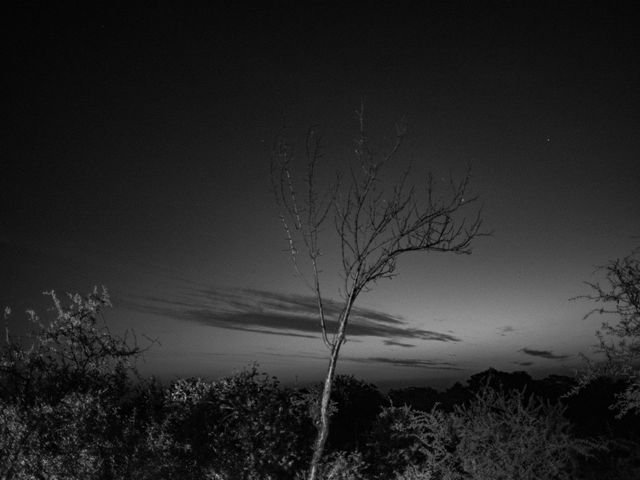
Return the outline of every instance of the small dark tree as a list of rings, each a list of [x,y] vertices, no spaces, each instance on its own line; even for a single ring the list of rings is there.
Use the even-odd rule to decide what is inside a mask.
[[[490,368],[482,372],[472,375],[467,382],[468,388],[474,393],[479,391],[486,387],[497,388],[503,388],[505,391],[520,390],[527,388],[530,392],[533,380],[527,373],[522,371],[510,372],[505,372],[499,371],[493,368]]]
[[[339,354],[345,339],[351,311],[359,294],[370,289],[379,279],[393,278],[398,257],[409,252],[439,251],[470,254],[472,241],[481,234],[480,210],[468,221],[459,214],[477,199],[468,195],[469,173],[459,182],[450,181],[450,191],[441,196],[437,194],[432,177],[427,177],[422,196],[410,181],[410,168],[406,169],[398,181],[389,189],[384,187],[383,168],[394,160],[406,133],[404,124],[396,126],[395,140],[388,154],[380,157],[374,154],[365,135],[363,105],[357,113],[360,128],[355,147],[356,166],[352,164],[347,175],[339,175],[335,183],[326,189],[318,189],[316,168],[321,156],[320,140],[314,127],[308,131],[305,144],[307,171],[302,194],[298,192],[291,170],[293,155],[292,147],[282,139],[276,141],[272,152],[271,171],[272,185],[294,268],[304,279],[316,298],[322,339],[329,350],[329,363],[322,392],[318,432],[308,478],[315,480],[329,430],[329,402]],[[337,322],[337,330],[331,336],[327,329],[327,318],[324,307],[325,297],[321,289],[319,260],[321,256],[319,241],[320,234],[329,219],[333,220],[341,256],[342,295],[343,303]],[[311,278],[304,277],[298,267],[298,250],[302,245],[311,263]]]
[[[426,411],[431,411],[434,406],[440,402],[440,392],[431,387],[407,387],[400,389],[393,389],[389,390],[388,395],[390,401],[392,405],[401,406],[405,405],[415,410]]]

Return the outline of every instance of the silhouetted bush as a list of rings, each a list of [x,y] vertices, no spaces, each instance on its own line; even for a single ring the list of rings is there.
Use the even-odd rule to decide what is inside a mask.
[[[430,387],[406,387],[408,388],[392,389],[388,392],[388,397],[392,405],[398,406],[402,406],[406,405],[415,410],[426,411],[430,411],[436,404],[440,402],[440,392]]]
[[[507,392],[488,388],[480,391],[469,406],[455,408],[454,421],[460,440],[456,450],[463,469],[474,478],[511,479],[570,479],[580,457],[591,456],[598,447],[596,443],[577,439],[570,433],[570,423],[563,415],[565,407],[560,404],[553,405],[537,399],[532,395],[526,396],[524,391]]]
[[[616,412],[612,407],[617,396],[626,389],[627,383],[625,379],[618,379],[607,377],[599,377],[566,398],[562,400],[567,406],[566,416],[574,424],[576,433],[580,436],[585,437],[605,436],[622,437],[630,439],[640,439],[640,417],[629,412],[618,418]]]
[[[309,461],[313,427],[307,414],[308,406],[304,399],[297,397],[293,391],[282,389],[274,378],[258,374],[255,368],[211,383],[196,379],[176,381],[166,392],[167,425],[166,430],[173,439],[184,460],[198,465],[203,469],[229,478],[246,479],[290,478]]]
[[[438,404],[441,409],[450,413],[455,407],[471,400],[474,394],[466,387],[459,382],[456,383],[440,394]]]
[[[596,443],[574,438],[570,432],[570,423],[563,417],[564,407],[559,404],[553,405],[517,390],[505,391],[485,387],[477,392],[470,403],[457,407],[449,414],[435,407],[431,412],[419,412],[406,407],[390,407],[381,412],[372,438],[370,459],[379,458],[378,467],[369,467],[379,479],[390,478],[393,472],[399,473],[402,479],[432,478],[437,479],[522,479],[570,479],[581,458],[593,454],[599,447]]]
[[[0,414],[0,450],[3,460],[0,466],[2,478],[94,478],[108,470],[118,448],[114,433],[122,417],[120,409],[131,388],[129,373],[135,370],[132,363],[141,352],[140,348],[123,338],[111,334],[100,318],[101,309],[110,304],[107,292],[95,289],[87,296],[69,295],[69,303],[65,306],[53,292],[49,292],[54,304],[56,317],[45,326],[34,312],[28,312],[32,327],[25,342],[16,341],[8,336],[0,351],[0,395],[2,410]]]
[[[0,397],[12,403],[29,405],[40,402],[54,404],[70,393],[104,392],[119,398],[128,388],[128,374],[134,371],[133,363],[143,351],[135,343],[112,334],[101,320],[101,312],[104,307],[111,305],[108,294],[104,288],[101,292],[96,289],[85,297],[69,294],[69,303],[65,306],[53,292],[49,292],[55,307],[55,317],[45,326],[33,310],[28,312],[31,328],[25,341],[19,342],[9,337],[0,351]]]
[[[28,407],[3,404],[0,416],[0,430],[2,434],[0,445],[3,478],[58,478],[62,479],[95,478],[102,469],[104,448],[108,448],[103,436],[108,426],[109,416],[101,401],[90,394],[69,394],[54,405],[39,404]]]
[[[352,451],[357,450],[364,446],[370,431],[382,406],[386,403],[385,398],[378,390],[375,385],[357,379],[351,375],[336,375],[331,395],[335,410],[331,415],[330,434],[327,444],[327,451]]]
[[[432,472],[434,466],[440,466],[445,471],[453,470],[454,454],[457,438],[454,431],[451,415],[435,407],[431,412],[425,412],[414,410],[407,405],[400,407],[387,407],[381,411],[372,432],[367,455],[369,462],[369,472],[376,478],[382,479],[391,478],[397,473],[410,471],[415,473],[419,470]]]
[[[490,368],[482,372],[472,375],[467,381],[467,386],[471,392],[476,393],[488,387],[495,389],[501,389],[507,392],[514,390],[522,391],[523,389],[531,387],[533,380],[530,375],[523,371],[509,372],[505,372],[499,371],[493,368]]]

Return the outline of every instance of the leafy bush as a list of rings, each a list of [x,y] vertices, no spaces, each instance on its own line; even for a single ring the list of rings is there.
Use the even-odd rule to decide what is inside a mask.
[[[513,391],[507,394],[501,391],[488,388],[480,391],[470,405],[457,408],[454,415],[454,423],[460,440],[455,451],[463,470],[470,474],[471,478],[514,479],[559,479],[570,478],[578,456],[590,455],[596,445],[573,437],[569,431],[570,423],[563,415],[565,407],[559,404],[554,405],[537,400],[533,395],[526,396],[524,391]]]
[[[275,379],[259,375],[255,369],[211,383],[196,379],[179,380],[165,390],[153,382],[132,383],[131,375],[136,373],[133,362],[142,351],[135,342],[113,335],[102,321],[101,310],[110,303],[107,291],[94,289],[88,296],[69,295],[69,303],[64,306],[53,292],[49,292],[54,304],[55,318],[45,326],[34,312],[28,312],[32,328],[25,343],[9,338],[0,350],[0,451],[3,459],[0,466],[0,478],[35,478],[43,474],[48,478],[183,478],[290,478],[308,462],[313,428],[308,412],[311,407],[304,396],[280,388]]]
[[[425,470],[424,468],[414,465],[409,465],[400,473],[396,472],[395,476],[395,480],[434,480],[436,479],[430,470]]]
[[[292,478],[295,472],[307,464],[310,454],[313,427],[307,414],[308,405],[291,391],[281,388],[274,378],[259,374],[254,367],[236,375],[211,383],[196,379],[177,381],[166,392],[166,403],[168,419],[168,431],[183,453],[182,457],[224,477],[242,479]]]
[[[127,374],[134,371],[132,363],[143,351],[134,342],[132,346],[126,337],[122,338],[112,334],[101,320],[101,312],[104,307],[111,305],[106,289],[99,290],[95,288],[87,297],[69,294],[69,304],[64,306],[53,291],[47,293],[52,299],[55,309],[55,317],[46,327],[33,310],[28,312],[31,329],[28,334],[26,345],[7,336],[7,341],[0,351],[0,397],[10,402],[29,405],[39,402],[54,404],[70,393],[107,392],[117,398],[127,389]]]
[[[40,404],[28,407],[5,404],[1,406],[0,421],[0,429],[2,436],[0,447],[4,461],[0,471],[4,478],[56,478],[61,479],[94,478],[102,468],[104,455],[102,449],[108,446],[104,442],[104,435],[109,423],[109,417],[101,402],[91,394],[72,394],[66,396],[54,405]]]
[[[4,460],[0,470],[5,478],[91,478],[108,469],[116,449],[114,433],[123,418],[121,407],[131,387],[129,373],[134,371],[133,360],[143,351],[123,338],[113,335],[101,321],[101,309],[111,304],[106,290],[94,290],[87,296],[69,295],[69,304],[63,305],[54,292],[48,292],[54,304],[55,318],[45,326],[33,311],[28,312],[31,325],[26,342],[14,341],[7,332],[6,342],[0,349],[0,430],[2,437],[0,448]]]
[[[476,393],[470,404],[456,407],[452,413],[445,413],[436,408],[429,412],[418,412],[406,407],[388,407],[380,413],[373,435],[368,458],[372,464],[376,456],[380,461],[370,467],[378,478],[390,478],[394,470],[403,479],[505,479],[550,479],[556,480],[571,478],[578,456],[589,456],[598,446],[593,442],[575,439],[568,430],[570,425],[563,415],[564,407],[543,402],[521,391],[507,391],[485,388]]]
[[[399,407],[392,406],[383,409],[380,413],[371,434],[366,456],[370,466],[369,471],[375,476],[382,479],[391,478],[397,473],[410,471],[415,473],[417,465],[422,472],[453,461],[451,453],[455,447],[456,438],[453,430],[451,417],[435,407],[431,412],[425,412],[414,410],[407,406]]]

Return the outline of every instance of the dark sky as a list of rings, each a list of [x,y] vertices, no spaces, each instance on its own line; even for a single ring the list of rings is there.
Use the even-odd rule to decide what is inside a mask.
[[[269,188],[269,151],[281,127],[297,143],[308,126],[318,123],[323,135],[327,173],[346,165],[352,155],[357,126],[354,112],[364,97],[369,136],[380,153],[389,147],[395,122],[406,117],[410,132],[389,178],[411,160],[417,179],[428,170],[438,178],[461,174],[472,165],[474,191],[483,201],[485,225],[495,233],[476,242],[472,256],[414,255],[400,261],[397,278],[362,296],[341,371],[379,382],[424,382],[463,377],[492,366],[506,370],[525,369],[533,374],[568,372],[577,365],[577,352],[588,353],[600,319],[581,320],[591,305],[568,299],[585,292],[595,266],[626,254],[638,244],[640,113],[637,17],[622,3],[504,1],[326,5],[320,2],[266,3],[258,8],[216,4],[112,7],[43,5],[23,1],[2,19],[5,92],[1,171],[0,304],[13,306],[12,330],[24,327],[22,311],[30,306],[46,311],[42,290],[87,292],[96,284],[107,285],[115,306],[106,316],[116,330],[131,328],[161,341],[147,355],[142,370],[164,376],[226,374],[257,359],[263,369],[286,380],[316,378],[324,371],[326,353],[318,336],[308,293],[291,268]],[[328,296],[338,300],[334,250],[328,246],[323,279]]]

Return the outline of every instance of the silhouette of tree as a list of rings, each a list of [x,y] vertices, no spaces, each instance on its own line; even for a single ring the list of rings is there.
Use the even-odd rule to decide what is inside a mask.
[[[529,374],[523,371],[509,372],[505,372],[499,371],[493,368],[489,368],[488,370],[472,375],[467,382],[469,388],[475,393],[488,386],[489,387],[499,389],[501,388],[507,391],[514,390],[520,391],[526,387],[530,387],[533,381]]]
[[[435,404],[439,402],[440,393],[435,389],[431,387],[408,387],[400,389],[393,389],[388,392],[389,398],[393,406],[408,406],[415,410],[426,411],[431,411]]]
[[[539,396],[555,403],[568,393],[571,389],[575,387],[576,383],[575,379],[571,377],[553,374],[542,379],[533,381],[532,390]]]
[[[394,160],[406,134],[406,126],[402,124],[396,126],[395,140],[388,154],[384,156],[375,155],[365,134],[363,104],[357,113],[360,130],[355,145],[356,166],[352,165],[346,175],[339,174],[332,186],[319,190],[317,183],[317,166],[321,156],[320,139],[315,128],[309,129],[305,143],[307,170],[302,193],[298,191],[292,172],[293,149],[283,138],[276,141],[272,152],[271,169],[272,186],[294,267],[315,295],[322,338],[329,351],[329,363],[323,386],[317,437],[309,472],[308,480],[315,480],[329,430],[329,401],[340,351],[345,340],[351,311],[360,293],[367,291],[382,278],[393,278],[398,257],[406,253],[431,251],[438,252],[470,253],[472,241],[482,233],[480,210],[476,212],[471,222],[459,214],[477,199],[468,193],[470,177],[469,172],[461,182],[449,181],[449,194],[439,195],[431,175],[426,178],[423,195],[411,184],[410,167],[405,170],[398,181],[389,189],[384,186],[383,168]],[[321,289],[320,274],[320,234],[331,219],[337,233],[341,262],[342,292],[343,303],[337,322],[337,331],[331,335],[327,329],[328,318],[324,307],[325,297]],[[303,248],[310,262],[312,271],[309,279],[300,272],[298,261],[299,248]]]

